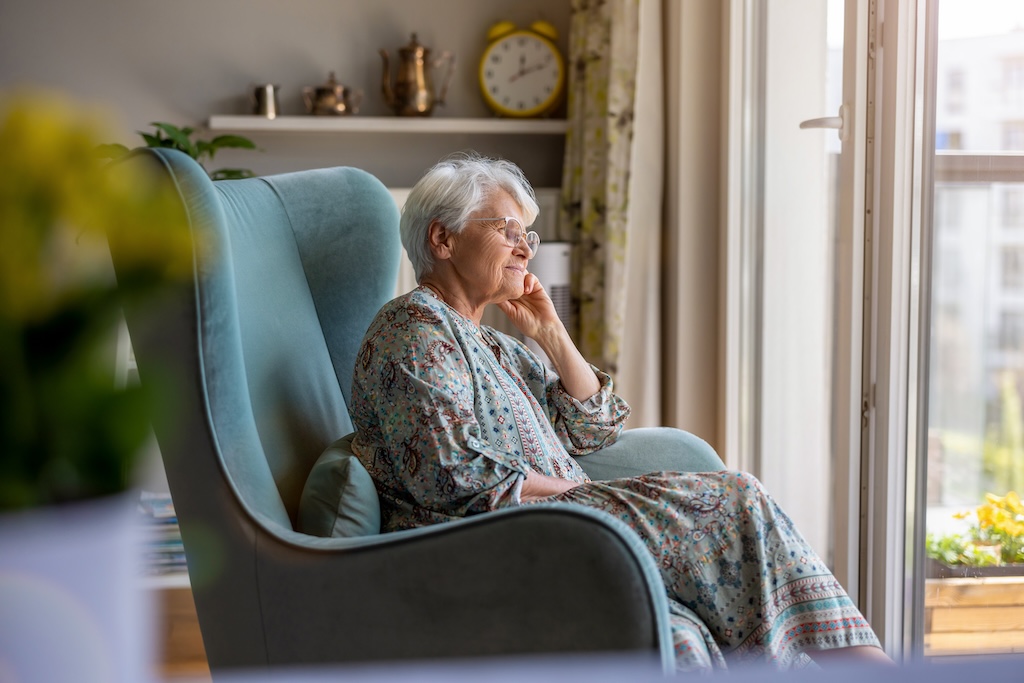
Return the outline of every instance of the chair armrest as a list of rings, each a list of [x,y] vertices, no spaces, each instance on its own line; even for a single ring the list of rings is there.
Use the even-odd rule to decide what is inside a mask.
[[[694,472],[719,471],[727,467],[707,442],[693,434],[679,429],[658,427],[624,430],[614,444],[590,454],[576,458],[588,476],[595,480],[606,480],[629,477],[652,472],[665,471]]]
[[[462,657],[492,654],[645,651],[671,671],[672,644],[665,589],[652,557],[635,532],[608,514],[571,504],[550,503],[503,510],[452,523],[358,539],[321,539],[288,532],[270,540],[277,547],[261,552],[257,571],[270,665],[410,658]]]

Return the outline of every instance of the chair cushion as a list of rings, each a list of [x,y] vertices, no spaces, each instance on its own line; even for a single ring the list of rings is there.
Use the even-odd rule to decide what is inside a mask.
[[[357,537],[380,533],[380,508],[378,496],[372,478],[349,448],[352,434],[330,445],[316,461],[307,479],[300,499],[297,526],[299,532],[322,537]]]

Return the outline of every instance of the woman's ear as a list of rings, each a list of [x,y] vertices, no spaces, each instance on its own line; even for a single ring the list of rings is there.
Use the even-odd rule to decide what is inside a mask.
[[[452,255],[453,235],[441,221],[434,219],[428,227],[428,244],[435,259],[446,260]]]

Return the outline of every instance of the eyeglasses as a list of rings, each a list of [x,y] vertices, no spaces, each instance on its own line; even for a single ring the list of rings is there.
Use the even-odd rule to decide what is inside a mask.
[[[511,216],[503,217],[479,218],[466,219],[468,221],[483,221],[504,222],[502,227],[507,245],[511,247],[517,247],[521,239],[525,239],[526,244],[529,250],[529,254],[528,259],[532,259],[536,255],[540,242],[540,236],[534,231],[524,232],[524,229],[519,220]]]

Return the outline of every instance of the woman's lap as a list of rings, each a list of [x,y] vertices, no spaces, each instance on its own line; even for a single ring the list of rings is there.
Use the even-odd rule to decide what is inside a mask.
[[[628,524],[640,535],[656,560],[670,598],[698,616],[728,659],[768,658],[783,668],[806,663],[805,650],[877,644],[877,639],[835,578],[753,476],[735,470],[703,473],[659,473],[583,485],[554,498],[603,510]]]

